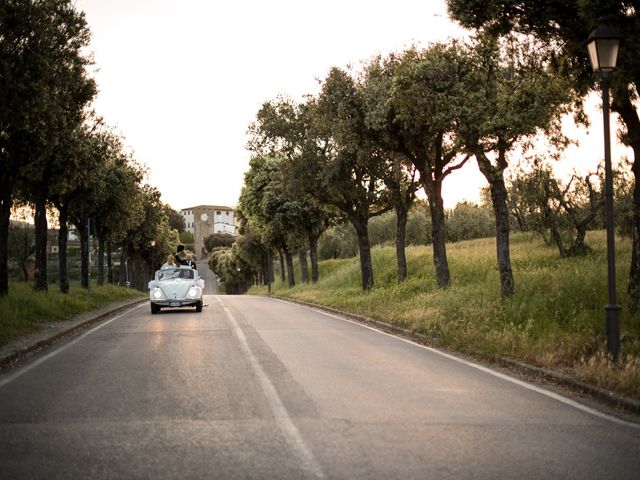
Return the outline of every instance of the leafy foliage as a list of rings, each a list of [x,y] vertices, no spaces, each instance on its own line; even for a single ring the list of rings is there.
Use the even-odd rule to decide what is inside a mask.
[[[181,213],[175,210],[168,205],[166,207],[169,225],[173,229],[180,233],[184,232],[186,228],[185,220]]]
[[[148,271],[163,253],[171,251],[177,242],[168,228],[166,216],[155,213],[164,209],[157,194],[141,184],[145,173],[124,146],[123,139],[106,126],[102,120],[89,110],[89,105],[96,93],[96,86],[87,69],[92,61],[86,50],[91,35],[84,16],[70,0],[10,0],[0,5],[0,296],[8,294],[8,244],[9,221],[13,205],[18,201],[35,205],[36,288],[47,290],[47,210],[52,204],[58,210],[60,285],[61,293],[69,293],[66,265],[67,234],[70,222],[76,226],[82,240],[82,286],[88,286],[88,250],[87,227],[90,217],[96,225],[96,235],[99,240],[99,282],[103,279],[103,253],[108,250],[107,261],[109,265],[112,248],[106,245],[125,243],[131,255],[140,255],[136,261],[137,285],[146,285]]]
[[[56,176],[64,175],[66,158],[59,150],[65,146],[65,139],[83,120],[85,107],[96,93],[95,83],[87,76],[86,69],[91,60],[83,52],[89,41],[89,30],[83,15],[76,11],[71,0],[14,0],[0,4],[0,296],[8,294],[7,247],[9,218],[16,195],[36,205],[36,260],[39,270],[37,287],[46,290],[46,205],[49,186],[54,185]]]
[[[593,29],[603,20],[617,29],[625,41],[620,49],[617,67],[610,80],[613,94],[612,110],[618,113],[623,123],[621,139],[635,151],[632,169],[635,180],[632,202],[631,226],[633,242],[628,288],[635,308],[640,304],[640,120],[636,105],[640,79],[640,18],[636,3],[623,0],[574,0],[562,2],[530,2],[522,0],[492,0],[488,1],[446,0],[451,16],[467,27],[480,29],[492,35],[504,35],[510,32],[517,32],[538,39],[550,67],[561,78],[571,82],[575,95],[573,104],[581,106],[584,95],[596,85],[598,77],[592,74],[584,43]]]
[[[219,247],[230,247],[236,242],[236,237],[232,235],[224,233],[214,233],[204,238],[204,244],[207,251],[212,251]]]
[[[237,244],[231,247],[219,247],[212,251],[209,260],[209,266],[220,278],[223,283],[225,293],[230,294],[240,294],[245,292],[251,284],[252,268],[242,257],[239,253]]]

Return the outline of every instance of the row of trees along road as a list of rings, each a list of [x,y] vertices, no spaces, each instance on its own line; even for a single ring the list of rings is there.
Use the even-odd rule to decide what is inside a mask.
[[[119,138],[89,109],[96,94],[96,84],[87,72],[92,62],[86,50],[91,35],[83,14],[77,11],[71,0],[8,0],[0,4],[0,296],[8,295],[8,240],[10,217],[14,206],[28,204],[34,208],[35,231],[36,289],[47,290],[47,210],[55,208],[59,221],[59,289],[66,294],[69,288],[66,253],[69,224],[76,225],[82,241],[82,280],[86,288],[88,279],[87,220],[94,217],[99,242],[98,283],[105,282],[104,256],[107,256],[108,280],[113,281],[111,255],[114,245],[121,245],[123,254],[121,264],[138,265],[130,277],[135,285],[145,285],[150,271],[177,242],[176,235],[168,226],[168,207],[161,203],[159,192],[142,183],[144,171],[134,160]],[[121,277],[128,274],[121,268]]]
[[[635,104],[640,83],[640,21],[637,2],[618,0],[577,0],[558,2],[531,2],[524,0],[446,0],[450,15],[465,27],[474,28],[495,36],[506,36],[515,32],[533,37],[539,40],[547,57],[557,61],[549,62],[554,71],[564,76],[578,94],[584,94],[593,88],[594,79],[585,52],[584,41],[602,18],[621,33],[624,39],[619,55],[618,66],[611,78],[612,110],[619,114],[623,127],[621,140],[633,150],[632,170],[635,182],[633,197],[632,236],[632,256],[628,287],[633,309],[637,309],[640,298],[640,119]]]
[[[287,251],[301,248],[302,230],[319,234],[334,218],[347,218],[357,233],[363,290],[374,285],[368,229],[369,219],[393,208],[397,216],[398,281],[402,281],[407,273],[404,255],[406,217],[419,187],[427,196],[431,219],[434,270],[438,286],[445,287],[451,283],[446,250],[445,214],[441,188],[446,177],[474,157],[489,185],[497,239],[497,255],[502,295],[508,296],[515,290],[509,251],[509,213],[504,175],[512,151],[541,132],[560,145],[559,120],[579,98],[566,74],[556,74],[562,63],[529,37],[509,36],[502,39],[481,33],[472,41],[439,43],[422,50],[411,48],[401,53],[373,59],[356,72],[333,68],[321,83],[320,93],[297,102],[280,97],[263,105],[250,129],[252,158],[240,201],[243,224],[258,232],[264,247]],[[318,215],[298,215],[308,206]]]

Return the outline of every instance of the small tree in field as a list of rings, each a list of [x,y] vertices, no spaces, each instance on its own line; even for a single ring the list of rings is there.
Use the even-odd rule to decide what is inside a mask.
[[[577,256],[586,253],[591,250],[585,242],[586,230],[594,224],[604,203],[604,198],[598,186],[601,184],[596,173],[590,173],[583,177],[573,174],[566,184],[554,178],[550,166],[538,163],[529,173],[519,175],[510,182],[509,191],[510,203],[524,225],[541,235],[547,244],[556,246],[563,257]]]

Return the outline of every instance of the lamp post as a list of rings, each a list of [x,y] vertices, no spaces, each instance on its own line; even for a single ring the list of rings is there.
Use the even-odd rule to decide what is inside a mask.
[[[620,307],[617,303],[616,294],[615,247],[613,213],[613,179],[611,161],[610,133],[609,80],[610,73],[615,69],[619,45],[621,38],[617,31],[610,26],[601,23],[596,29],[592,31],[587,40],[587,46],[590,59],[594,72],[600,74],[601,78],[603,109],[605,164],[605,197],[608,271],[608,303],[605,307],[606,315],[606,329],[608,350],[613,360],[617,360],[620,342],[619,323],[619,315]]]

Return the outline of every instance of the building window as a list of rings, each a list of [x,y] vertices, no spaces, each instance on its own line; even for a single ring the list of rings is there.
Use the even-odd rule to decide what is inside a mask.
[[[221,212],[220,211],[216,211],[216,215],[221,215]]]

